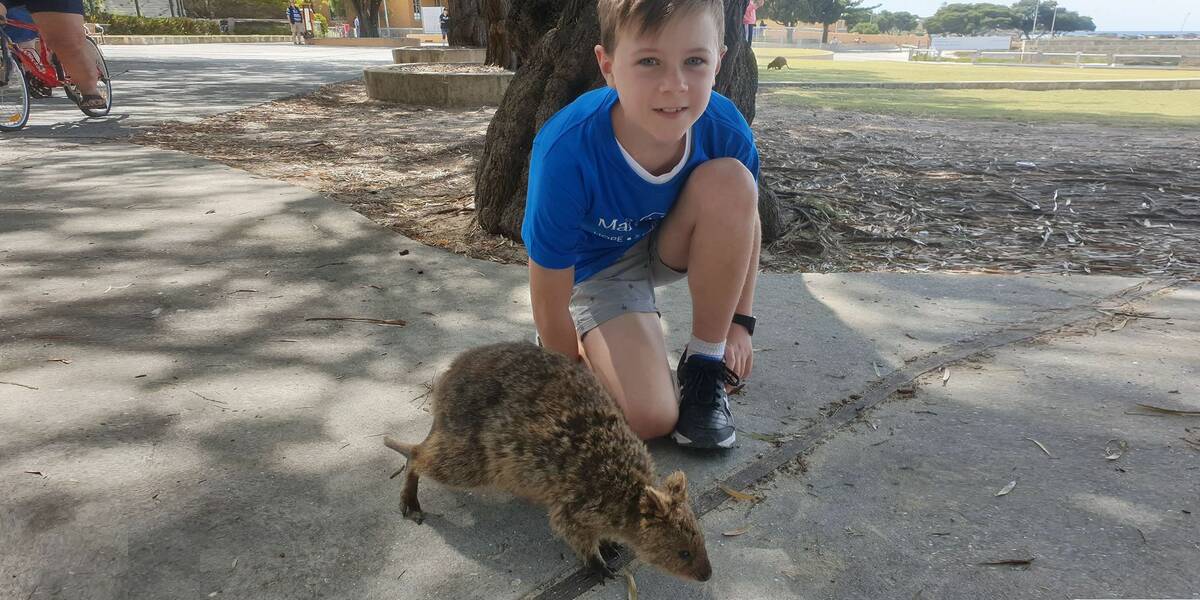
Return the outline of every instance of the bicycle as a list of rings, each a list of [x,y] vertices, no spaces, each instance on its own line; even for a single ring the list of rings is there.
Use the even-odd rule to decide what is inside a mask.
[[[66,75],[56,55],[49,51],[40,36],[37,53],[27,52],[15,45],[0,26],[0,131],[10,131],[21,130],[28,122],[30,97],[50,97],[54,88],[62,87],[67,97],[79,106],[82,94]],[[79,108],[88,117],[103,117],[109,113],[112,105],[111,81],[104,57],[96,41],[89,36],[85,46],[92,55],[97,69],[99,94],[106,100],[103,108]],[[4,23],[19,28],[37,32],[37,26],[9,19]]]

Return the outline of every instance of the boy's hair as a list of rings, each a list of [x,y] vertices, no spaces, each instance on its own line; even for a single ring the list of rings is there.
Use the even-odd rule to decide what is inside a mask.
[[[724,37],[724,0],[599,0],[597,7],[601,33],[601,43],[606,53],[612,53],[615,47],[617,30],[633,25],[637,34],[655,33],[662,29],[671,18],[697,10],[706,9],[713,17],[716,23],[719,41]]]

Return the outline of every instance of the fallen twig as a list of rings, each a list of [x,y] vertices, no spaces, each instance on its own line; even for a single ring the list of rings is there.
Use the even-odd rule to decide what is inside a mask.
[[[1136,406],[1149,410],[1153,412],[1181,416],[1200,416],[1200,411],[1196,411],[1173,409],[1160,407],[1137,402]],[[1127,413],[1130,414],[1139,414],[1137,413]]]
[[[306,318],[305,321],[345,321],[360,322],[394,326],[405,326],[407,322],[400,319],[390,320],[356,317],[318,317],[316,318]]]
[[[33,390],[37,390],[40,388],[19,383],[13,382],[4,381],[0,381],[0,384],[4,384],[17,386]]]

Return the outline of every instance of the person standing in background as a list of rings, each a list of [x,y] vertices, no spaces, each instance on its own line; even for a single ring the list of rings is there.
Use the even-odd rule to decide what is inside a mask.
[[[743,20],[744,27],[746,31],[746,41],[751,44],[753,40],[754,28],[757,22],[757,16],[756,11],[764,4],[765,0],[751,0],[747,5]]]
[[[304,39],[303,35],[304,31],[302,14],[295,0],[290,0],[287,10],[287,17],[291,28],[293,44],[300,45],[304,44]]]
[[[440,26],[443,42],[447,41],[449,22],[450,18],[449,16],[448,7],[444,8],[440,17]]]

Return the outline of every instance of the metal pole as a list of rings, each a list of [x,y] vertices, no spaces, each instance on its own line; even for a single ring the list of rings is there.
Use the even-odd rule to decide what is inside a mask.
[[[1035,5],[1034,16],[1032,25],[1031,30],[1031,36],[1036,34],[1036,29],[1040,8],[1040,0],[1037,0],[1037,3]]]
[[[391,28],[390,18],[388,12],[388,0],[382,0],[383,9],[385,21],[385,28]]]
[[[1052,17],[1052,21],[1050,30],[1050,34],[1052,38],[1054,34],[1057,12],[1061,7],[1055,6]]]

